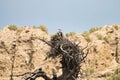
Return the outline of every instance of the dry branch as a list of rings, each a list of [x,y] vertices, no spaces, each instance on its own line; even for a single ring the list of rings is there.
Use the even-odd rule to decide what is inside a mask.
[[[38,39],[40,40],[52,48],[51,49],[47,54],[48,55],[47,58],[54,58],[52,59],[59,57],[60,57],[61,61],[60,59],[60,62],[62,66],[62,75],[57,77],[58,76],[54,73],[53,72],[53,77],[52,79],[48,77],[44,71],[42,71],[42,68],[40,68],[30,73],[31,72],[27,72],[32,75],[30,77],[29,75],[26,79],[25,77],[25,80],[34,80],[39,77],[41,77],[46,80],[76,80],[78,78],[78,74],[79,74],[81,69],[81,65],[85,60],[86,56],[87,58],[88,51],[88,49],[86,53],[83,52],[83,50],[84,50],[88,47],[88,43],[87,46],[85,48],[81,49],[79,48],[78,44],[76,44],[73,42],[64,37],[62,32],[59,31],[57,34],[52,37],[50,41],[46,41],[43,37],[43,39]],[[24,74],[18,76],[23,76],[27,74],[28,73],[24,73]]]

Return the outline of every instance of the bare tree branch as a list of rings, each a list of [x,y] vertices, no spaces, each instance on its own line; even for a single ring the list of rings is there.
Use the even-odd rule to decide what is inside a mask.
[[[65,52],[64,53],[68,54],[68,52],[64,50],[63,49],[63,44],[61,44],[60,47],[61,51]]]
[[[23,74],[15,75],[13,76],[16,77],[23,76],[23,77],[27,75],[28,74],[32,75],[31,76],[25,77],[24,80],[34,80],[38,78],[39,77],[41,77],[46,80],[53,80],[49,78],[43,70],[42,72],[42,68],[39,68],[34,71],[32,72],[27,72]]]
[[[13,72],[15,59],[16,47],[16,41],[13,41],[12,46],[13,47],[11,47],[13,51],[12,52],[11,63],[12,61],[11,67],[11,71],[10,80],[13,80]]]
[[[48,54],[47,58],[51,58],[50,57],[54,59],[54,58],[58,56],[59,57],[60,55],[60,60],[61,58],[60,62],[62,66],[62,75],[61,75],[57,77],[57,75],[53,73],[53,77],[52,79],[46,75],[46,74],[43,70],[42,72],[42,68],[38,68],[38,69],[32,72],[28,72],[20,75],[15,75],[18,76],[25,76],[26,74],[30,74],[30,76],[26,77],[25,80],[34,80],[38,78],[39,77],[41,77],[46,80],[76,80],[78,78],[78,74],[79,74],[81,69],[81,65],[85,60],[85,59],[87,56],[89,52],[88,48],[86,53],[82,51],[84,50],[88,47],[88,43],[87,46],[85,48],[81,49],[80,49],[78,45],[80,44],[76,44],[73,42],[64,37],[61,31],[60,31],[55,35],[53,36],[49,42],[44,39],[45,38],[41,39],[39,37],[39,41],[40,40],[52,48],[50,50],[47,54]]]

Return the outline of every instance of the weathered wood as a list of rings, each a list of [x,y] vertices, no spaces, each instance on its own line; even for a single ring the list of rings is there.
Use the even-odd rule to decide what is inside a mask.
[[[79,72],[80,74],[81,67],[81,63],[84,62],[84,61],[87,56],[88,52],[87,50],[87,53],[85,53],[82,51],[88,47],[87,45],[85,48],[81,49],[79,48],[78,44],[73,43],[75,42],[70,41],[66,38],[64,37],[62,32],[59,31],[57,34],[52,37],[50,41],[46,41],[45,39],[38,39],[44,42],[46,44],[51,47],[51,50],[46,54],[48,55],[47,58],[54,58],[52,59],[59,57],[61,57],[60,60],[61,58],[60,62],[62,66],[62,75],[57,77],[57,75],[53,74],[53,78],[52,79],[48,77],[44,71],[42,71],[42,68],[38,69],[37,70],[38,70],[37,73],[35,69],[35,71],[30,74],[33,74],[25,79],[26,80],[34,80],[39,77],[41,77],[46,80],[76,80],[78,77]]]

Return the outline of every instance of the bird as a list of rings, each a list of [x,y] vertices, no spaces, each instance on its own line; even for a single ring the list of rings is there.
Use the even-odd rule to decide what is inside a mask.
[[[58,29],[58,30],[57,34],[62,37],[63,37],[63,34],[61,29]]]

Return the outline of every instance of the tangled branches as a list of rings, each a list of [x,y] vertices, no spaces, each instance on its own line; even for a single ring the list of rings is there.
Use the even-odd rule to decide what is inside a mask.
[[[60,57],[61,58],[60,62],[62,66],[62,75],[57,77],[57,75],[55,74],[53,74],[53,78],[52,79],[48,77],[44,71],[42,71],[42,68],[38,69],[37,72],[35,71],[31,73],[30,74],[32,75],[24,79],[27,80],[34,80],[39,77],[41,77],[45,79],[46,80],[76,80],[78,78],[78,74],[80,73],[81,66],[81,62],[82,64],[87,56],[88,52],[88,51],[85,53],[82,51],[87,48],[86,46],[84,49],[80,49],[78,45],[64,37],[62,32],[58,32],[57,34],[52,37],[50,41],[46,41],[45,39],[39,39],[42,41],[46,44],[50,46],[51,48],[51,50],[46,54],[48,55],[47,58],[51,58],[53,59],[57,57]]]
[[[84,62],[85,59],[88,53],[89,52],[85,53],[82,51],[85,49],[80,49],[77,43],[76,45],[74,42],[72,42],[65,38],[64,37],[62,33],[63,32],[58,32],[56,35],[51,38],[51,40],[48,45],[52,46],[51,47],[51,50],[48,54],[48,58],[52,57],[53,58],[58,57],[56,56],[61,56],[61,60],[60,62],[62,65],[62,75],[58,77],[58,79],[56,80],[75,80],[77,78],[80,71],[81,65],[79,65],[83,62]],[[46,43],[45,40],[44,42]]]
[[[46,80],[53,80],[51,79],[47,76],[46,77],[46,73],[44,71],[43,72],[41,67],[37,69],[33,72],[29,72],[19,75],[14,75],[15,77],[24,76],[23,79],[26,80],[34,80],[39,77],[42,77]],[[29,76],[25,76],[28,75],[29,74]]]

